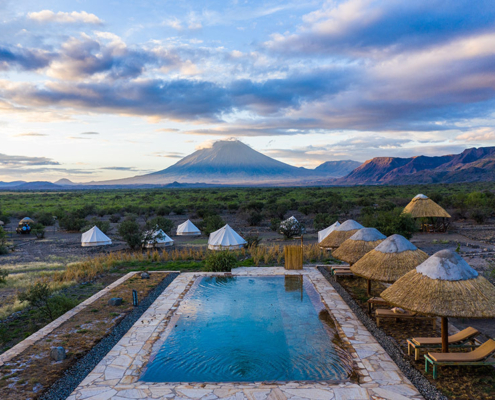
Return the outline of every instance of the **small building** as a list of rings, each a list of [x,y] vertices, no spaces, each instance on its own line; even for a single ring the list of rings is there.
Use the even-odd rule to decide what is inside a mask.
[[[175,243],[174,242],[162,229],[158,229],[158,230],[151,232],[146,232],[147,236],[153,237],[153,239],[148,241],[145,245],[144,247],[148,248],[161,247],[171,246]]]
[[[84,247],[111,245],[112,243],[111,239],[107,236],[96,226],[87,231],[82,234],[81,242],[81,246]]]
[[[243,248],[247,243],[244,239],[227,224],[223,227],[216,231],[211,233],[209,237],[208,244],[208,249],[213,250],[234,250]]]
[[[442,232],[446,231],[448,227],[448,223],[446,223],[446,218],[451,218],[451,216],[440,206],[424,194],[417,194],[404,209],[403,213],[411,214],[411,218],[420,219],[421,223],[421,230],[425,232]]]
[[[188,219],[177,227],[177,233],[175,233],[179,236],[197,236],[201,235],[201,231]]]

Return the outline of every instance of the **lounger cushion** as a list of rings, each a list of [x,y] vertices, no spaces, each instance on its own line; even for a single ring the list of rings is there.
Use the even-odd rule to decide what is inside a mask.
[[[406,313],[396,313],[391,310],[383,309],[377,309],[375,312],[375,316],[378,317],[382,317],[387,318],[385,317],[396,318],[410,318],[418,316],[414,313],[413,313],[406,311]]]
[[[456,344],[473,338],[479,334],[479,331],[471,327],[469,327],[455,334],[448,337],[448,344]],[[428,338],[424,337],[415,338],[411,339],[412,342],[420,346],[435,345],[441,345],[441,338],[437,337],[432,337]]]
[[[490,356],[495,353],[495,341],[491,339],[489,340],[473,351],[461,353],[428,353],[429,357],[434,361],[441,362],[476,362],[484,360]]]

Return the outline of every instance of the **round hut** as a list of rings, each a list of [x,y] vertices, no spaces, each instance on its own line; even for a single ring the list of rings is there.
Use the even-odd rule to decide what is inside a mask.
[[[495,318],[495,287],[486,279],[480,275],[458,254],[451,250],[441,250],[399,279],[391,286],[381,293],[381,297],[392,305],[422,314],[441,317],[442,336],[442,352],[448,352],[448,318]]]
[[[337,220],[335,223],[322,230],[318,232],[318,243],[320,243],[332,232],[338,227],[341,225]]]
[[[342,243],[348,239],[359,230],[365,228],[360,224],[353,220],[347,220],[339,226],[334,229],[320,244],[320,248],[330,249],[339,247]]]
[[[404,209],[403,212],[409,214],[416,219],[421,219],[428,222],[422,222],[422,230],[427,232],[444,231],[448,228],[445,219],[451,217],[444,209],[424,194],[417,194]]]
[[[341,244],[337,249],[332,252],[332,256],[352,265],[362,258],[366,254],[372,250],[386,239],[386,236],[384,235],[375,228],[362,228]]]
[[[397,234],[390,236],[356,262],[351,267],[351,271],[356,275],[369,280],[388,282],[394,282],[427,259],[428,255],[417,247],[404,237]]]

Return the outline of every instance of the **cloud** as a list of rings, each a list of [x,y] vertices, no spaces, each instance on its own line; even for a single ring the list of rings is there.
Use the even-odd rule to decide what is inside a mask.
[[[48,134],[39,133],[33,132],[27,132],[29,133],[24,133],[13,135],[16,137],[41,137],[48,136]]]
[[[157,132],[165,132],[167,133],[172,132],[176,132],[180,131],[180,129],[174,128],[160,128],[155,130]]]
[[[82,132],[79,134],[84,135],[99,135],[99,132]]]
[[[111,167],[103,167],[99,169],[104,170],[122,171],[136,171],[138,170],[134,167],[122,167],[115,166]]]
[[[50,165],[60,165],[59,162],[53,160],[49,158],[43,157],[34,157],[24,156],[8,155],[0,153],[0,166],[12,167],[21,168],[33,166]]]
[[[46,51],[34,49],[25,49],[20,47],[14,48],[5,47],[0,46],[0,70],[7,70],[13,68],[24,70],[36,70],[44,68],[50,64],[53,54]]]
[[[495,141],[495,129],[491,127],[484,127],[486,128],[481,128],[458,135],[455,139],[458,140],[468,142],[486,142]]]
[[[184,157],[184,153],[178,152],[164,152],[166,153],[160,152],[154,152],[156,153],[152,153],[151,156],[156,157],[164,158],[168,158],[179,159]]]
[[[407,48],[426,47],[452,39],[474,31],[480,32],[492,27],[495,11],[490,2],[479,1],[474,4],[468,0],[459,0],[454,3],[441,0],[419,0],[412,2],[399,2],[392,0],[349,0],[338,2],[327,0],[321,8],[303,16],[303,22],[295,33],[275,34],[264,44],[267,48],[296,56],[302,54],[358,54],[378,49],[386,49],[393,52]]]
[[[97,24],[101,24],[104,22],[94,14],[88,13],[84,11],[78,12],[58,12],[56,13],[50,10],[43,10],[38,12],[31,12],[27,14],[28,18],[34,21],[44,23],[50,22],[61,23],[74,23]]]

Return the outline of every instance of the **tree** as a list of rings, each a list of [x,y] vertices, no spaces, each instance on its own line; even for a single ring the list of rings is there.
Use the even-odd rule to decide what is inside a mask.
[[[403,214],[402,209],[398,208],[392,211],[378,211],[373,214],[368,214],[363,217],[363,225],[369,227],[373,227],[377,229],[386,236],[389,236],[395,234],[399,234],[408,239],[412,238],[413,233],[418,231],[418,227],[415,220],[411,216],[410,214]]]
[[[43,224],[39,223],[36,223],[31,226],[31,232],[35,235],[37,239],[43,239],[45,235],[45,227]]]
[[[172,220],[165,218],[161,216],[159,216],[149,220],[146,224],[146,229],[149,230],[157,230],[162,229],[165,233],[170,234],[171,231],[174,227],[175,226]]]
[[[89,221],[88,221],[86,225],[80,229],[80,232],[83,233],[89,230],[95,226],[96,226],[105,234],[109,232],[111,228],[110,222],[108,221],[102,221],[95,217],[94,217]]]
[[[212,216],[207,216],[202,222],[200,225],[200,230],[201,230],[207,235],[208,235],[224,226],[226,224],[225,223],[222,218],[218,215],[210,215]]]
[[[4,227],[0,227],[0,255],[3,255],[8,253],[8,249],[6,245],[7,239],[7,232],[2,228]]]
[[[118,232],[121,237],[128,245],[132,250],[139,248],[143,245],[145,239],[145,235],[140,226],[135,220],[126,220],[121,223],[118,228]]]
[[[289,219],[285,221],[284,221],[280,224],[279,231],[279,233],[283,234],[285,239],[290,239],[297,236],[300,236],[305,233],[305,229],[303,225],[298,221],[294,219]]]
[[[31,305],[37,308],[40,312],[46,316],[52,321],[54,320],[54,314],[53,310],[49,301],[50,296],[52,292],[47,283],[43,282],[37,282],[27,290],[19,294],[18,298],[22,302],[27,302]]]
[[[257,226],[262,222],[263,218],[263,217],[261,213],[256,211],[252,211],[248,216],[246,219],[246,220],[250,227],[251,226]]]

